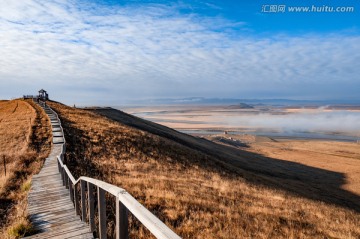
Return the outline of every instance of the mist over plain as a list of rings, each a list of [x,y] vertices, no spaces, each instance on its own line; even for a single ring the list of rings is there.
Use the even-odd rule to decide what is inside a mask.
[[[317,110],[300,110],[299,112],[282,114],[266,113],[261,113],[254,115],[245,114],[239,115],[235,115],[232,117],[220,117],[222,121],[226,124],[238,127],[242,126],[254,128],[258,128],[273,129],[285,132],[340,132],[356,136],[360,135],[360,111],[348,111],[342,110],[328,111],[319,109]]]

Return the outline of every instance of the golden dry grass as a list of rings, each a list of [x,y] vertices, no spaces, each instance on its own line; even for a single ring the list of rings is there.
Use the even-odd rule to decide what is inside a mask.
[[[30,101],[16,100],[4,101],[0,102],[0,162],[1,160],[0,173],[0,232],[1,238],[16,238],[31,230],[31,226],[27,216],[26,207],[27,209],[27,193],[29,189],[31,176],[39,171],[45,158],[49,153],[51,146],[49,126],[49,122],[44,112]],[[3,162],[4,156],[6,164],[6,177]]]
[[[296,164],[284,164],[281,159],[272,158],[250,151],[246,152],[237,148],[221,146],[204,140],[189,138],[197,149],[192,149],[190,145],[184,146],[187,136],[181,136],[181,140],[171,131],[172,136],[162,137],[132,128],[89,111],[67,107],[57,103],[51,103],[52,107],[59,112],[63,122],[67,144],[66,162],[77,177],[83,175],[95,177],[124,188],[129,192],[176,232],[184,238],[360,238],[360,211],[350,209],[336,200],[332,201],[331,197],[342,199],[344,192],[336,186],[328,191],[320,189],[323,185],[316,184],[316,180],[311,177],[309,182],[303,178],[312,174],[329,175],[340,182],[343,174],[333,174],[329,171]],[[131,238],[150,238],[149,233],[132,219],[131,224]],[[304,172],[292,174],[286,171],[294,168]],[[313,191],[313,195],[306,195],[309,191]],[[134,123],[140,119],[133,118]]]
[[[260,152],[269,157],[275,157],[280,160],[287,160],[305,165],[311,167],[319,168],[340,174],[344,174],[345,178],[342,188],[357,195],[360,195],[360,144],[353,142],[337,142],[333,141],[305,140],[286,140],[284,141],[279,141],[257,142],[251,144],[250,150],[254,152]]]

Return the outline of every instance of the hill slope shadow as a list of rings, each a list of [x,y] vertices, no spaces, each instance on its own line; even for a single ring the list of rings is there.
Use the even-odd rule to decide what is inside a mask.
[[[301,164],[263,156],[263,155],[218,144],[204,139],[181,133],[175,130],[134,116],[111,108],[94,108],[89,110],[126,125],[170,140],[201,152],[208,155],[225,169],[233,173],[246,179],[251,183],[277,189],[284,190],[290,193],[314,200],[317,200],[347,208],[360,212],[360,196],[345,190],[341,188],[346,182],[346,178],[344,174]]]

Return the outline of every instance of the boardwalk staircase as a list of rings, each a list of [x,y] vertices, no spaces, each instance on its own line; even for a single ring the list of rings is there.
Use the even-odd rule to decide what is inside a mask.
[[[181,237],[177,235],[128,193],[123,189],[96,179],[85,177],[81,177],[76,180],[63,162],[66,145],[64,134],[60,119],[55,111],[45,104],[40,102],[40,104],[47,114],[51,122],[52,127],[53,143],[51,152],[39,174],[34,176],[32,182],[32,186],[28,196],[28,209],[33,226],[39,233],[25,238],[36,238],[40,239],[51,238],[81,238],[85,239],[90,238],[98,238],[103,239],[107,237],[107,233],[106,198],[106,194],[114,197],[116,206],[115,218],[116,232],[116,238],[121,239],[128,239],[128,214],[131,213],[157,238],[177,239]],[[98,218],[97,223],[95,223],[95,218]]]

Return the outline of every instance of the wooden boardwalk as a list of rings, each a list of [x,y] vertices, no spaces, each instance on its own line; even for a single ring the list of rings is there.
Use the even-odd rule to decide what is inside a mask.
[[[93,238],[93,234],[91,233],[88,225],[80,220],[80,217],[76,215],[73,203],[71,202],[70,197],[69,190],[64,187],[58,168],[57,156],[60,155],[64,142],[63,133],[56,116],[50,109],[45,109],[51,121],[53,134],[53,144],[51,152],[42,169],[38,175],[33,176],[31,189],[28,196],[28,210],[30,217],[35,229],[39,231],[39,233],[35,235],[27,237],[25,238],[36,238],[40,239],[51,238],[57,238],[61,239],[70,238],[81,238],[85,239],[89,238]]]
[[[53,136],[53,146],[50,155],[46,160],[41,172],[33,177],[31,189],[28,196],[28,209],[33,226],[40,233],[25,238],[37,238],[41,239],[50,238],[60,239],[73,238],[94,238],[92,232],[96,233],[100,239],[106,239],[107,225],[106,194],[115,198],[116,202],[114,226],[117,239],[128,239],[129,218],[128,215],[130,213],[146,227],[156,238],[163,239],[182,239],[169,228],[159,219],[142,205],[124,189],[118,187],[96,179],[82,176],[76,180],[73,176],[63,160],[65,149],[65,140],[63,136],[63,131],[60,120],[57,118],[57,114],[47,107],[45,110],[51,120]],[[96,228],[95,221],[96,215],[98,219],[98,229]],[[95,210],[95,204],[97,204],[97,210]],[[65,183],[68,188],[64,187]],[[84,224],[85,220],[88,224]]]

